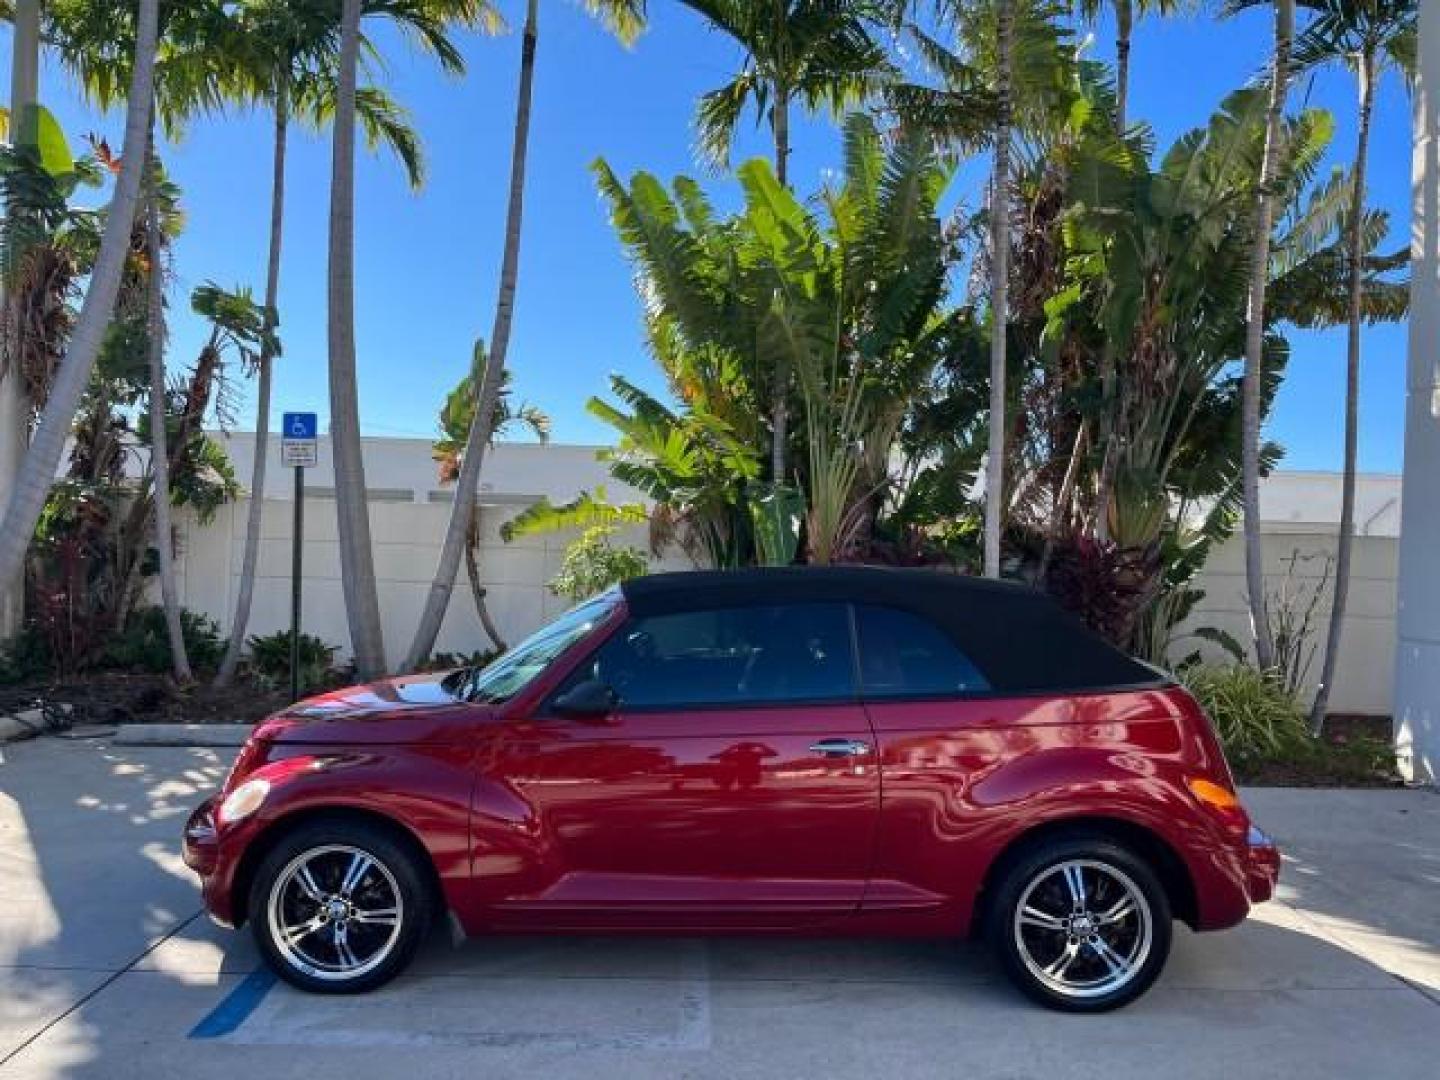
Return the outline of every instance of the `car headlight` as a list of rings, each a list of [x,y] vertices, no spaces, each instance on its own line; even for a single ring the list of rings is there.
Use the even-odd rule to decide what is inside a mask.
[[[251,779],[242,783],[226,796],[220,806],[219,815],[222,822],[231,823],[244,819],[260,808],[270,789],[270,783],[263,779]]]

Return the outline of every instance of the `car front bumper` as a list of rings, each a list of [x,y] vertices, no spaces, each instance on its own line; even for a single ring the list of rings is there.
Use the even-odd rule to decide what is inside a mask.
[[[233,863],[222,858],[221,842],[215,817],[216,797],[212,797],[199,804],[189,817],[183,831],[182,850],[183,862],[201,878],[203,900],[208,913],[213,920],[227,927],[235,925],[231,893],[233,877]]]

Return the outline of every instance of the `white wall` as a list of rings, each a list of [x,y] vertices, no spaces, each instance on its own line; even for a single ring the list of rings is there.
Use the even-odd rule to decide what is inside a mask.
[[[1355,545],[1340,659],[1329,707],[1331,711],[1389,715],[1395,639],[1396,585],[1398,540],[1392,536],[1358,536]],[[1243,539],[1237,534],[1214,551],[1195,583],[1206,595],[1180,630],[1170,652],[1173,660],[1199,649],[1204,656],[1221,660],[1224,653],[1184,633],[1204,625],[1226,630],[1243,645],[1251,640],[1246,591]],[[1288,530],[1267,524],[1264,534],[1266,579],[1272,592],[1281,589],[1292,553],[1301,553],[1291,578],[1294,593],[1303,604],[1318,586],[1324,555],[1334,556],[1338,530]],[[1315,649],[1308,673],[1310,686],[1319,678],[1329,615],[1329,585],[1311,618],[1310,643]]]
[[[1356,481],[1356,536],[1342,645],[1330,707],[1331,711],[1383,715],[1390,714],[1395,643],[1396,590],[1400,504],[1400,478],[1385,474],[1361,474]],[[1263,481],[1261,491],[1266,582],[1272,593],[1283,588],[1292,554],[1301,554],[1290,575],[1291,591],[1302,604],[1317,588],[1327,554],[1333,560],[1337,544],[1341,474],[1328,472],[1278,472]],[[1243,537],[1238,533],[1213,552],[1195,584],[1207,594],[1180,632],[1200,626],[1222,627],[1243,644],[1252,640],[1246,594]],[[1330,580],[1311,618],[1311,645],[1316,649],[1308,673],[1311,690],[1321,671],[1334,567]],[[1176,641],[1171,658],[1192,652],[1200,643],[1193,638]],[[1219,656],[1215,649],[1201,646],[1202,655]]]
[[[568,605],[547,590],[573,534],[553,533],[503,543],[498,527],[543,495],[558,503],[603,486],[612,502],[637,501],[640,494],[610,478],[594,447],[502,443],[488,454],[482,474],[482,543],[480,562],[489,608],[503,634],[513,643]],[[429,440],[367,439],[364,444],[375,562],[387,655],[394,663],[407,648],[437,561],[452,495],[438,480]],[[1357,540],[1341,662],[1331,704],[1338,711],[1384,714],[1390,710],[1400,486],[1395,476],[1362,476],[1357,490]],[[1262,485],[1268,582],[1279,588],[1291,553],[1333,555],[1339,514],[1339,477],[1324,473],[1278,473]],[[348,652],[348,633],[341,592],[329,440],[321,438],[319,467],[307,471],[303,628]],[[229,626],[239,574],[248,504],[244,499],[222,509],[207,527],[183,518],[179,567],[182,603]],[[249,634],[269,633],[288,628],[293,474],[273,463],[267,474],[263,538]],[[1180,633],[1201,626],[1224,628],[1241,642],[1250,640],[1242,544],[1238,535],[1215,551],[1196,584],[1207,593]],[[467,653],[488,646],[462,568],[436,648]],[[248,479],[254,443],[250,434],[221,437],[241,479]],[[1300,561],[1292,578],[1301,592],[1315,588],[1321,558]],[[1176,659],[1198,648],[1211,657],[1221,654],[1193,638],[1180,638],[1171,652]],[[1328,619],[1328,594],[1313,616],[1314,643],[1322,643]],[[689,569],[690,561],[678,552],[651,563],[655,570]],[[646,548],[644,528],[624,533],[622,541]],[[1318,679],[1321,659],[1317,651],[1309,676]]]
[[[556,572],[573,533],[552,533],[503,542],[499,526],[543,495],[555,502],[569,501],[581,490],[604,486],[611,501],[633,501],[639,493],[612,481],[592,447],[501,444],[488,455],[482,473],[480,566],[492,618],[512,644],[570,605],[545,587]],[[437,563],[449,511],[450,489],[438,482],[428,440],[365,440],[365,454],[375,566],[387,656],[393,664],[407,650]],[[304,532],[302,630],[350,652],[340,579],[336,516],[328,440],[321,439],[320,466],[307,472]],[[230,626],[239,577],[249,501],[244,498],[221,509],[205,527],[187,515],[180,523],[179,585],[182,604]],[[261,548],[248,635],[289,629],[294,471],[272,464],[267,472]],[[463,566],[436,647],[442,651],[469,652],[490,646],[477,617]],[[253,443],[249,434],[224,439],[239,476],[248,479]],[[642,526],[622,532],[616,539],[646,549],[647,534]],[[681,555],[651,561],[655,569],[688,569],[691,564]]]

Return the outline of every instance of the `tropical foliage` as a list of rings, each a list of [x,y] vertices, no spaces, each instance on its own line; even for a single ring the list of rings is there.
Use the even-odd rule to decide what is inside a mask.
[[[473,349],[471,369],[446,397],[439,414],[440,437],[433,445],[433,456],[437,463],[441,484],[455,484],[464,473],[463,462],[470,432],[473,428],[488,360],[483,341],[477,341]],[[548,442],[551,428],[550,417],[533,405],[512,403],[511,375],[507,370],[501,376],[499,393],[495,400],[492,416],[486,428],[492,441],[517,425],[524,427],[542,443]],[[496,649],[503,652],[507,646],[488,609],[479,563],[481,521],[479,504],[473,502],[464,540],[464,561],[473,601],[481,623]]]
[[[1258,669],[1243,664],[1226,667],[1201,667],[1190,670],[1184,676],[1187,686],[1211,719],[1230,759],[1241,767],[1294,752],[1305,744],[1307,734],[1302,710],[1293,693]]]
[[[614,526],[598,525],[589,528],[568,547],[559,570],[548,586],[553,594],[578,602],[595,595],[612,585],[647,573],[648,563],[645,552],[632,546],[616,546],[613,542]]]
[[[248,640],[250,676],[259,686],[266,689],[288,687],[291,679],[291,636],[288,630],[267,635],[254,635]],[[330,682],[338,649],[315,636],[302,633],[298,637],[297,648],[299,675],[298,683],[302,692],[318,689]]]
[[[824,561],[861,556],[885,533],[882,519],[899,491],[899,474],[925,467],[904,459],[902,432],[945,367],[957,364],[971,341],[968,313],[947,301],[947,272],[959,241],[936,209],[952,172],[928,139],[914,135],[886,142],[871,119],[855,115],[846,124],[844,178],[809,206],[780,184],[768,162],[754,159],[738,168],[745,208],[728,218],[718,215],[696,181],[681,177],[670,190],[645,172],[624,184],[603,161],[595,169],[645,299],[647,339],[678,406],[663,402],[623,376],[612,377],[614,401],[592,400],[590,410],[618,432],[617,448],[607,455],[613,475],[653,499],[659,520],[695,556],[714,566],[748,565],[763,557],[752,508],[793,487],[791,520],[804,522],[805,557]],[[792,411],[800,422],[786,434],[797,453],[791,476],[775,476],[765,451],[776,434],[760,404],[781,355],[796,376]]]
[[[1171,0],[684,0],[683,7],[738,50],[729,79],[697,101],[698,153],[716,179],[619,174],[601,157],[593,170],[616,233],[634,269],[646,340],[663,386],[624,368],[588,407],[616,436],[603,458],[628,497],[613,504],[599,488],[560,506],[541,500],[504,526],[505,539],[545,529],[578,529],[555,589],[576,598],[636,572],[672,544],[706,567],[853,561],[926,564],[1005,575],[1047,590],[1119,645],[1161,662],[1199,638],[1261,661],[1263,688],[1228,670],[1202,685],[1235,714],[1234,745],[1259,754],[1276,743],[1236,702],[1269,686],[1294,697],[1308,678],[1310,623],[1329,576],[1301,610],[1259,577],[1257,482],[1282,456],[1259,432],[1291,364],[1294,330],[1347,326],[1346,490],[1323,684],[1333,672],[1351,558],[1360,326],[1406,316],[1406,262],[1385,215],[1367,203],[1367,141],[1381,72],[1411,69],[1416,41],[1414,0],[1299,0],[1275,0],[1274,43],[1260,79],[1196,114],[1201,123],[1163,149],[1137,109],[1129,61],[1138,18],[1194,6]],[[482,0],[49,0],[40,38],[98,108],[127,107],[123,149],[94,137],[77,154],[50,112],[19,95],[0,154],[0,189],[7,211],[0,237],[0,383],[33,438],[0,532],[0,592],[24,564],[29,620],[17,658],[45,654],[67,673],[97,665],[132,626],[154,622],[145,595],[178,553],[167,519],[172,507],[207,519],[241,491],[213,430],[235,421],[238,380],[255,379],[257,442],[233,627],[219,678],[237,670],[247,638],[260,546],[271,380],[281,354],[279,296],[288,137],[293,123],[333,135],[327,332],[341,560],[351,649],[364,676],[385,667],[360,442],[354,318],[355,138],[389,149],[416,187],[426,171],[420,134],[385,85],[384,51],[395,30],[449,74],[464,73],[459,30],[501,30],[501,7]],[[462,559],[485,628],[504,647],[486,609],[476,504],[483,454],[508,424],[548,439],[548,416],[515,403],[510,371],[524,385],[527,358],[508,359],[517,294],[542,4],[529,0],[509,11],[520,34],[504,236],[489,340],[448,375],[433,454],[455,500],[423,612],[402,667],[430,659]],[[209,328],[194,359],[167,348],[168,264],[186,217],[156,140],[238,108],[262,108],[273,123],[268,233],[255,239],[264,287],[202,285],[190,294],[190,314]],[[1198,568],[1244,517],[1249,528],[1254,642],[1180,630],[1196,605]],[[1293,75],[1326,64],[1347,64],[1359,87],[1354,164],[1325,171],[1335,121],[1288,98]],[[790,168],[797,125],[839,122],[841,157],[817,185]],[[218,635],[197,635],[162,582],[174,672],[184,680],[188,652],[210,667]],[[643,0],[582,0],[581,7],[623,44],[635,41],[649,13]],[[1113,65],[1091,59],[1083,28],[1104,10],[1115,32]],[[749,119],[765,130],[765,155],[731,165],[737,134]],[[651,551],[616,544],[617,529],[645,523]]]

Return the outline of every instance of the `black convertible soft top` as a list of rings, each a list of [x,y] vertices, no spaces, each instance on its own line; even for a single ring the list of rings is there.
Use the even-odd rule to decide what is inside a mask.
[[[985,579],[940,570],[844,566],[763,568],[734,571],[698,571],[650,575],[625,581],[620,588],[633,615],[641,617],[707,608],[759,606],[807,602],[847,602],[895,608],[919,614],[944,630],[985,675],[995,693],[1035,693],[1139,688],[1165,684],[1165,676],[1111,646],[1042,593],[1023,584]]]

